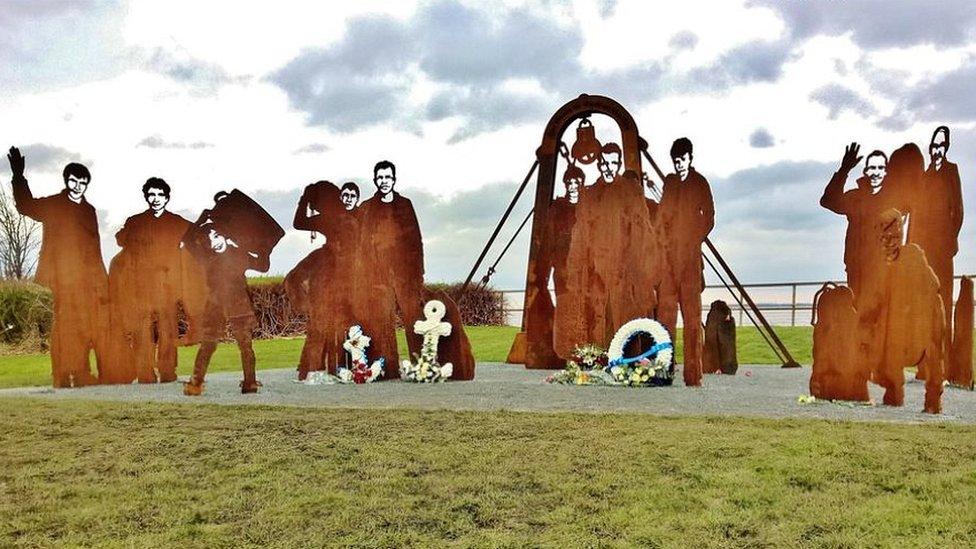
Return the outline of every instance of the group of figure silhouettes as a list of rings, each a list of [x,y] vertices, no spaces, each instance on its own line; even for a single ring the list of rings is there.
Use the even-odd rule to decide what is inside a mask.
[[[216,342],[230,333],[239,345],[244,373],[242,392],[258,390],[251,338],[256,323],[244,272],[269,270],[270,254],[285,232],[258,204],[239,191],[217,193],[214,205],[193,222],[166,210],[171,189],[163,179],[151,178],[141,187],[148,209],[130,218],[115,236],[121,249],[106,272],[102,259],[96,213],[84,196],[92,177],[85,165],[70,163],[63,169],[64,191],[44,198],[34,198],[24,175],[25,159],[15,147],[7,154],[13,174],[13,196],[19,212],[44,224],[36,281],[54,292],[54,322],[50,336],[54,387],[175,380],[181,317],[185,320],[183,343],[201,342],[186,394],[200,394]],[[927,168],[919,147],[908,143],[892,153],[870,152],[854,189],[844,191],[850,171],[862,161],[859,144],[851,143],[821,199],[821,206],[848,218],[844,258],[849,285],[824,287],[817,295],[811,394],[822,398],[868,400],[868,380],[884,386],[886,405],[904,404],[904,367],[917,366],[916,377],[926,381],[925,411],[940,412],[943,380],[972,387],[973,284],[965,278],[953,323],[953,259],[964,212],[958,167],[947,159],[951,132],[944,125],[933,132]],[[701,247],[714,224],[714,207],[708,181],[693,168],[693,144],[686,137],[675,140],[670,151],[675,173],[665,176],[659,201],[645,197],[645,182],[635,169],[624,170],[623,151],[616,143],[598,144],[590,126],[581,125],[590,142],[565,151],[564,195],[551,201],[545,213],[539,259],[530,265],[530,280],[554,282],[556,301],[535,300],[527,308],[529,364],[555,368],[581,344],[608,342],[618,328],[636,317],[657,318],[674,335],[679,309],[684,320],[684,384],[702,384],[701,294],[704,288]],[[433,296],[445,303],[454,334],[444,342],[442,361],[454,363],[454,379],[473,379],[474,363],[456,304],[448,296],[425,291],[422,237],[412,203],[395,191],[397,167],[384,160],[373,167],[376,195],[360,204],[359,186],[320,181],[305,188],[295,213],[294,228],[324,235],[326,243],[306,256],[284,279],[290,302],[308,315],[307,334],[298,369],[299,380],[326,368],[331,374],[348,359],[342,344],[355,324],[372,338],[371,357],[385,359],[387,380],[398,378],[397,315],[407,327],[423,317],[423,304]],[[410,355],[419,355],[423,336],[406,330]],[[599,178],[590,185],[580,165],[596,162]],[[90,370],[89,352],[96,354],[97,375]]]
[[[656,318],[674,335],[679,309],[684,320],[684,384],[694,387],[702,383],[701,296],[704,286],[701,246],[714,224],[714,205],[708,181],[692,166],[694,155],[692,141],[681,137],[672,144],[670,154],[675,170],[665,177],[659,201],[645,197],[645,182],[632,170],[623,170],[622,149],[615,143],[603,143],[594,159],[598,164],[599,179],[587,186],[582,169],[571,158],[562,178],[566,193],[552,202],[547,214],[546,253],[540,262],[538,275],[548,281],[551,270],[556,302],[552,315],[551,352],[563,359],[571,357],[576,346],[591,343],[605,346],[619,327],[638,317]],[[548,337],[540,345],[530,339],[528,353],[547,353]]]
[[[290,271],[284,281],[290,302],[308,315],[307,334],[299,363],[299,380],[305,380],[309,372],[327,369],[332,375],[344,363],[346,352],[342,347],[351,326],[358,325],[373,339],[369,349],[370,360],[382,358],[386,367],[383,379],[399,379],[399,360],[395,330],[398,316],[403,320],[410,356],[419,356],[423,337],[410,328],[423,317],[423,306],[428,299],[436,298],[446,304],[447,319],[456,329],[440,343],[439,355],[443,362],[453,362],[455,368],[451,380],[469,380],[474,378],[474,362],[457,306],[451,298],[442,292],[435,294],[425,290],[422,236],[412,202],[395,191],[397,167],[386,160],[374,165],[373,176],[377,194],[359,204],[359,188],[352,181],[340,187],[323,180],[306,187],[299,201],[294,220],[294,228],[325,235],[325,245],[313,251]]]
[[[950,382],[967,387],[972,386],[972,282],[964,278],[954,327],[953,317],[953,259],[958,250],[958,237],[963,218],[962,192],[958,167],[947,159],[951,131],[943,125],[934,131],[929,146],[928,168],[919,147],[910,143],[899,148],[889,157],[879,149],[868,154],[854,190],[844,190],[850,172],[862,160],[857,142],[847,147],[839,168],[826,186],[820,205],[848,219],[844,257],[848,285],[826,287],[817,295],[814,340],[814,367],[810,385],[812,395],[822,398],[869,401],[867,385],[869,379],[885,388],[884,404],[899,406],[904,402],[904,368],[917,366],[916,378],[926,382],[925,412],[940,413],[943,381],[948,377]]]
[[[72,162],[63,169],[64,190],[55,195],[35,199],[25,176],[25,157],[13,146],[8,155],[13,177],[13,195],[17,211],[43,224],[43,236],[35,281],[52,289],[54,312],[50,340],[53,385],[61,388],[101,383],[168,382],[177,380],[177,346],[200,342],[191,378],[184,386],[185,395],[201,395],[208,367],[218,341],[232,335],[239,347],[244,377],[240,387],[244,394],[258,391],[251,338],[257,323],[244,275],[248,270],[268,272],[271,252],[285,232],[261,206],[239,190],[217,193],[214,205],[193,222],[167,210],[171,188],[162,178],[149,178],[141,188],[148,210],[128,218],[115,237],[121,249],[105,271],[95,210],[84,197],[93,177],[86,166]],[[411,202],[394,191],[396,176],[394,164],[383,160],[373,169],[377,195],[359,205],[360,189],[352,182],[339,187],[324,180],[306,188],[295,215],[295,228],[325,234],[325,244],[299,263],[284,281],[293,305],[308,312],[307,337],[301,356],[299,378],[326,367],[332,372],[349,358],[341,347],[351,326],[359,325],[374,339],[370,355],[387,359],[386,379],[399,377],[395,331],[398,311],[407,325],[423,318],[423,304],[429,297],[423,285],[423,250],[419,227]],[[473,379],[474,363],[456,304],[441,293],[435,297],[447,303],[448,321],[458,325],[455,334],[442,343],[445,359],[456,363],[454,379]],[[421,336],[408,331],[409,350],[420,353]],[[93,373],[89,356],[94,352],[96,369]]]

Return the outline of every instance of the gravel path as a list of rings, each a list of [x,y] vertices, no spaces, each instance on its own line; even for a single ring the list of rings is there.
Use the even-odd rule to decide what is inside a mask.
[[[934,416],[921,413],[924,391],[923,383],[909,382],[906,388],[906,406],[899,408],[883,406],[852,406],[831,403],[799,404],[796,397],[807,392],[809,367],[788,370],[767,366],[742,366],[736,376],[708,375],[702,388],[685,388],[679,379],[674,387],[634,389],[619,387],[581,387],[550,385],[543,382],[548,372],[527,370],[519,366],[494,363],[478,364],[476,381],[421,385],[394,381],[362,385],[305,386],[294,382],[294,370],[287,369],[258,371],[264,386],[258,395],[240,395],[238,387],[241,374],[228,372],[210,374],[203,398],[183,397],[180,384],[101,386],[76,389],[24,388],[0,390],[0,398],[10,396],[127,401],[148,401],[178,403],[245,404],[326,407],[441,409],[460,410],[567,411],[596,413],[609,412],[631,412],[667,415],[715,415],[783,418],[819,418],[844,420],[976,424],[976,393],[946,387],[943,398],[945,414]],[[871,385],[872,399],[881,402],[881,388]]]

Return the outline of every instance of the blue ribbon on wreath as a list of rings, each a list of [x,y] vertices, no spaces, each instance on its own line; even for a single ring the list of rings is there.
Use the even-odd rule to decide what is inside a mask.
[[[646,359],[654,359],[660,351],[673,348],[673,344],[670,342],[664,342],[653,345],[648,351],[634,357],[622,357],[609,362],[608,367],[620,366],[637,362]]]

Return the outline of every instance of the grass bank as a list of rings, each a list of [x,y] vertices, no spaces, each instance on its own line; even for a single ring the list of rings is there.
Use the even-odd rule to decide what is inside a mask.
[[[976,427],[607,415],[427,412],[234,407],[0,399],[0,546],[53,546],[424,546],[866,547],[889,546],[963,547],[976,545]]]
[[[0,356],[0,388],[24,386],[41,386],[50,384],[50,363],[48,354]],[[504,362],[518,328],[501,326],[473,326],[466,329],[472,345],[476,360],[483,362]],[[304,338],[279,338],[281,339],[255,340],[254,345],[258,369],[283,368],[296,368]],[[754,328],[738,328],[738,357],[741,364],[778,364],[776,357]],[[807,327],[779,328],[778,332],[799,363],[809,364],[811,360],[812,328]],[[211,371],[239,370],[239,355],[236,347],[233,343],[220,345],[212,360]],[[196,346],[180,348],[178,372],[182,375],[187,375],[191,372]],[[406,357],[406,348],[403,332],[399,330],[398,335],[401,356]],[[679,329],[678,348],[678,361],[682,359],[680,335]]]

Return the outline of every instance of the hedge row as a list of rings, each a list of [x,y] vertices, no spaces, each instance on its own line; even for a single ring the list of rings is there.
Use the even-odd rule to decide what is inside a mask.
[[[305,332],[306,317],[292,308],[281,282],[265,282],[250,285],[249,290],[258,320],[255,337],[264,338],[300,335]],[[501,325],[505,323],[504,302],[503,295],[489,288],[477,288],[471,286],[463,299],[458,303],[461,313],[462,320],[465,325]],[[457,301],[457,296],[460,290],[461,283],[448,284],[436,283],[425,285],[429,292],[443,291]]]
[[[0,340],[5,351],[13,353],[42,351],[47,349],[47,340],[51,329],[53,314],[53,304],[50,291],[39,285],[24,281],[1,281],[0,286]]]
[[[9,353],[46,351],[47,336],[50,332],[53,308],[50,290],[30,282],[12,281],[2,281],[0,285],[0,339],[4,351]],[[255,337],[266,338],[302,335],[305,331],[306,317],[293,309],[280,282],[263,280],[259,283],[249,285],[249,291],[258,321]],[[463,321],[467,325],[501,325],[505,321],[503,296],[489,288],[472,288],[459,304]],[[444,291],[455,300],[461,284],[427,284],[429,291]]]

